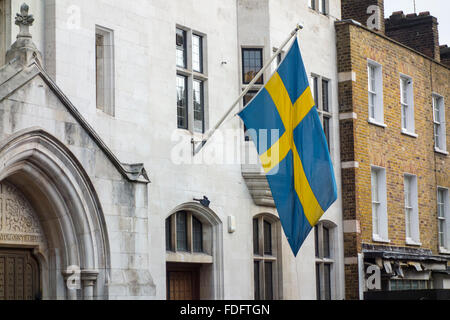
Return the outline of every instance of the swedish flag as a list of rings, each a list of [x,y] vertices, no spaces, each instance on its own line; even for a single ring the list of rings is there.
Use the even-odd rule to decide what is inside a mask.
[[[296,256],[309,233],[329,207],[337,200],[337,190],[334,172],[324,132],[311,91],[297,40],[297,38],[285,58],[275,73],[265,86],[253,99],[246,108],[239,113],[256,145],[260,159],[268,180],[284,231],[295,256]]]

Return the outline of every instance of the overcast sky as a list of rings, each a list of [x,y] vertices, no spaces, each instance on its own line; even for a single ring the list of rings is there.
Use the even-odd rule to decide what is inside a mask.
[[[439,26],[439,36],[441,45],[446,44],[450,46],[450,21],[449,17],[450,11],[450,0],[415,0],[416,4],[416,10],[417,14],[424,11],[430,11],[431,15],[435,16],[438,20]],[[410,13],[414,13],[414,0],[385,0],[385,16],[388,17],[395,11],[402,11],[406,14]]]

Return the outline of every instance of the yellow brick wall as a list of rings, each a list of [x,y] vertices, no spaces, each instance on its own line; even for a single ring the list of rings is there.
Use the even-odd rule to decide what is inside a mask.
[[[361,235],[344,234],[346,258],[354,258],[361,250],[361,243],[377,245],[372,239],[371,164],[386,168],[386,178],[389,244],[382,245],[417,248],[406,244],[404,202],[404,173],[417,175],[421,249],[432,250],[433,254],[438,255],[437,185],[450,188],[450,157],[436,153],[434,149],[434,133],[432,99],[432,93],[437,93],[445,97],[447,132],[447,150],[450,150],[450,69],[420,54],[368,29],[347,23],[338,23],[336,27],[338,54],[338,70],[343,73],[354,72],[357,80],[339,83],[340,108],[342,113],[352,112],[357,114],[357,119],[341,121],[341,148],[343,161],[355,161],[359,163],[359,167],[355,169],[343,169],[343,199],[355,199],[354,210],[351,204],[343,204],[344,220],[359,220]],[[385,129],[368,123],[368,89],[367,58],[382,64],[383,86],[384,117]],[[413,78],[416,138],[402,134],[401,129],[400,78],[401,73]],[[353,281],[357,275],[346,271],[347,299],[357,299],[358,293],[357,281]],[[351,265],[345,268],[350,270]]]
[[[352,69],[356,74],[357,80],[353,87],[353,110],[358,116],[355,128],[355,161],[359,162],[356,178],[357,209],[360,219],[362,233],[361,238],[363,243],[372,243],[371,173],[371,165],[386,167],[389,238],[392,246],[407,246],[405,240],[404,189],[404,173],[416,174],[418,180],[418,192],[420,231],[420,236],[423,249],[429,249],[438,255],[437,198],[437,185],[450,187],[450,158],[436,153],[434,147],[432,93],[436,92],[444,97],[446,104],[446,123],[450,124],[449,100],[450,96],[450,70],[414,52],[376,34],[355,26],[350,26],[350,31],[352,54]],[[386,128],[377,127],[368,123],[368,93],[367,62],[368,58],[382,64],[383,83],[384,121]],[[415,132],[418,138],[401,134],[400,74],[405,74],[413,78],[415,122]],[[447,125],[447,138],[450,129]]]

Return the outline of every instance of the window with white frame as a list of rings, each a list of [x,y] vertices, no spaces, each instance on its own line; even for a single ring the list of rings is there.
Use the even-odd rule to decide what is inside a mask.
[[[444,97],[434,94],[432,98],[433,107],[434,121],[434,127],[435,147],[436,151],[443,151],[443,152],[447,151],[446,140],[446,133],[445,114]]]
[[[450,243],[449,232],[450,224],[449,226],[450,216],[450,210],[449,191],[448,189],[439,187],[438,189],[437,200],[438,224],[439,246],[441,250],[446,250],[446,251],[450,250]]]
[[[411,77],[405,76],[401,76],[400,78],[401,108],[401,112],[402,132],[406,133],[415,134],[414,103],[413,82]]]
[[[376,167],[372,167],[371,174],[371,183],[372,203],[373,237],[373,241],[388,242],[387,208],[386,178],[386,171],[384,168]]]
[[[206,83],[208,79],[205,66],[205,36],[189,29],[179,27],[176,30],[176,55],[177,77],[177,125],[179,129],[183,129],[202,134],[206,131]]]
[[[314,74],[311,75],[310,84],[311,89],[316,105],[323,127],[327,142],[328,143],[329,151],[331,150],[331,132],[330,128],[332,119],[331,106],[331,91],[330,80],[326,78]]]
[[[326,15],[327,13],[328,15],[328,7],[327,9],[328,4],[328,0],[318,0],[319,4],[319,12]]]
[[[333,245],[333,241],[332,239],[335,226],[328,222],[320,222],[315,228],[315,245],[316,267],[316,300],[330,300],[334,298],[334,294],[333,289],[335,280],[333,276],[334,262]]]
[[[406,242],[407,244],[418,245],[420,241],[419,221],[418,204],[417,176],[413,175],[405,174],[404,179],[404,187],[405,209],[405,226]]]
[[[254,276],[254,294],[255,300],[276,300],[280,298],[281,285],[278,280],[281,270],[280,247],[280,227],[279,222],[268,216],[264,215],[261,215],[253,219],[253,254]]]
[[[311,9],[319,12],[325,15],[329,14],[328,13],[328,0],[309,0],[308,5]]]
[[[114,107],[114,87],[115,89],[114,80],[114,35],[112,30],[98,26],[96,26],[95,44],[96,62],[96,105],[98,110],[100,110],[109,115],[114,116],[115,112]]]
[[[382,67],[382,66],[374,61],[368,60],[368,90],[369,112],[369,122],[376,124],[383,125],[384,127],[384,118],[383,95]]]

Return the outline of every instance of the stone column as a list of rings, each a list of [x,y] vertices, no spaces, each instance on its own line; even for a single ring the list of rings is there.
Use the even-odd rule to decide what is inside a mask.
[[[74,268],[68,268],[68,269],[62,272],[63,277],[64,281],[64,285],[67,291],[67,294],[68,300],[76,300],[78,299],[77,294],[77,290],[80,289],[80,271]]]
[[[92,270],[82,270],[81,273],[81,279],[83,286],[83,296],[84,300],[93,300],[94,298],[94,288],[97,281],[98,275],[98,271]]]

